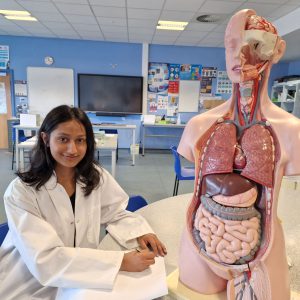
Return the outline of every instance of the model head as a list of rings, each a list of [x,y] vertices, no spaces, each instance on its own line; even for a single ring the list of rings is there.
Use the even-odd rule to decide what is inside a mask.
[[[276,29],[272,24],[262,17],[256,15],[256,11],[249,9],[245,9],[236,13],[230,20],[226,29],[224,42],[226,51],[226,62],[227,72],[229,77],[233,83],[237,83],[244,82],[258,78],[265,69],[271,67],[271,65],[278,62],[284,53],[285,49],[285,42],[279,37]]]

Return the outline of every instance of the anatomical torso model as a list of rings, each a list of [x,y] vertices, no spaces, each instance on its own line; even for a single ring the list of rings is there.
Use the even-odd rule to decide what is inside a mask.
[[[180,281],[191,289],[203,294],[215,294],[227,288],[227,298],[231,300],[237,299],[270,300],[286,300],[290,299],[288,271],[282,227],[277,216],[278,195],[283,176],[300,174],[300,158],[298,154],[300,147],[300,120],[276,106],[270,100],[267,93],[268,78],[272,64],[277,63],[285,51],[285,43],[278,35],[274,26],[251,10],[242,10],[234,15],[229,22],[225,34],[226,62],[228,76],[233,81],[233,95],[227,102],[216,108],[195,117],[187,124],[177,151],[188,159],[195,162],[196,175],[194,195],[187,212],[187,223],[181,241],[179,261]]]

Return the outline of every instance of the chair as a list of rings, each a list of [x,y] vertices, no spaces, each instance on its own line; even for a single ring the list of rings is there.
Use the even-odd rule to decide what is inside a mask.
[[[173,146],[170,148],[174,157],[174,168],[176,176],[175,175],[175,180],[173,192],[173,196],[177,195],[178,193],[179,181],[182,180],[194,180],[195,178],[195,168],[193,167],[182,167],[179,153],[177,151],[177,147],[175,146]]]
[[[142,196],[136,195],[132,196],[130,196],[129,199],[128,205],[126,209],[127,210],[133,212],[149,204],[147,202]]]
[[[7,234],[8,230],[9,230],[8,225],[7,223],[2,223],[4,224],[0,224],[0,246],[1,246]]]
[[[12,133],[12,137],[13,145],[12,149],[13,153],[12,158],[12,170],[13,170],[15,159],[15,153],[16,143],[21,142],[23,142],[27,140],[27,137],[25,135],[24,130],[19,130],[19,141],[16,141],[16,130],[17,129],[13,128]],[[18,123],[14,123],[13,126],[16,125],[20,124]]]

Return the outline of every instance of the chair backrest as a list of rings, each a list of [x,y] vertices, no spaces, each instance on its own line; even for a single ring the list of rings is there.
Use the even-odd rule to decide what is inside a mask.
[[[181,165],[180,156],[177,151],[177,147],[175,146],[173,146],[170,148],[174,157],[174,169],[177,176],[181,176]]]
[[[6,236],[8,231],[9,230],[8,225],[7,223],[2,223],[4,224],[0,224],[0,245],[1,247],[2,243]]]
[[[102,130],[107,134],[118,134],[118,130],[116,129],[99,129],[101,132]]]
[[[136,195],[134,196],[130,196],[129,199],[128,205],[126,209],[127,210],[133,212],[149,204],[147,202],[142,196]]]

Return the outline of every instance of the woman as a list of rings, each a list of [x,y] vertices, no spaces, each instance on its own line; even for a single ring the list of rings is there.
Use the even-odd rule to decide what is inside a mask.
[[[158,255],[165,256],[166,248],[152,232],[151,228],[143,218],[125,210],[129,198],[107,171],[99,167],[94,160],[94,137],[91,122],[82,110],[62,105],[49,112],[40,128],[37,144],[34,150],[29,171],[17,172],[18,177],[11,182],[4,195],[5,206],[9,227],[9,232],[0,250],[0,291],[1,299],[54,299],[59,287],[80,288],[99,288],[112,289],[116,274],[120,271],[141,272],[154,263],[154,257]],[[101,224],[108,224],[107,230],[120,244],[127,248],[140,247],[144,250],[125,253],[118,251],[106,251],[98,250]],[[152,252],[148,251],[147,244],[152,248]]]

